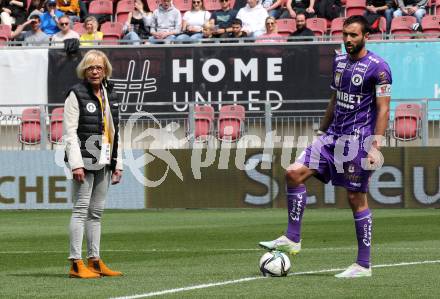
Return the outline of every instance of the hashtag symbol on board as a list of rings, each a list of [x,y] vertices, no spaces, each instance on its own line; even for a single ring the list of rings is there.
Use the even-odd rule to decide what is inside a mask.
[[[152,93],[157,91],[156,80],[155,78],[148,78],[149,71],[150,67],[150,61],[145,59],[143,66],[142,72],[140,78],[134,78],[134,71],[136,66],[136,62],[134,60],[130,60],[128,67],[127,74],[125,79],[110,79],[114,84],[114,89],[116,93],[122,95],[121,111],[124,112],[126,111],[128,106],[127,104],[132,101],[133,98],[136,103],[136,111],[142,111],[144,101],[146,93]]]

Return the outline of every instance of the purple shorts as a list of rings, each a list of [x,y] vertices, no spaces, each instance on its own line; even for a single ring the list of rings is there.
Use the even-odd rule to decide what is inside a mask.
[[[331,181],[333,185],[343,187],[348,190],[356,192],[367,192],[369,180],[372,170],[364,169],[362,161],[369,154],[363,149],[362,138],[356,139],[347,137],[340,137],[332,135],[321,135],[314,142],[303,151],[295,162],[302,164],[310,169],[316,170],[315,176],[321,181],[325,183]]]

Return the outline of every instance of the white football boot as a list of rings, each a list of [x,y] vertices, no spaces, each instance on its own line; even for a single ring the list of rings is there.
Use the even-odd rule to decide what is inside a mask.
[[[371,267],[369,268],[365,268],[361,266],[356,263],[355,263],[350,266],[344,271],[340,273],[335,275],[335,277],[340,278],[353,278],[366,277],[370,277],[372,276],[372,272]]]
[[[301,242],[297,243],[292,241],[285,236],[283,234],[282,236],[274,240],[270,241],[265,241],[259,242],[259,246],[260,246],[268,250],[276,250],[281,251],[287,253],[291,255],[295,255],[299,253],[301,249]]]

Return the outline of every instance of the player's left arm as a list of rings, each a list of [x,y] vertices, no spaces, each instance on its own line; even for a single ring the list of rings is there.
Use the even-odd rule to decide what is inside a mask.
[[[388,126],[389,118],[390,104],[391,96],[377,96],[376,99],[377,115],[376,120],[375,131],[376,139],[374,143],[372,144],[378,149],[380,149],[382,142],[382,141],[385,136],[386,130]]]

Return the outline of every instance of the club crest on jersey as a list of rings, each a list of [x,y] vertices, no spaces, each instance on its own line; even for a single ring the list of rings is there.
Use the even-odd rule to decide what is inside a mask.
[[[93,103],[88,103],[86,106],[87,111],[91,113],[94,113],[96,110],[96,105]]]
[[[354,74],[356,75],[352,76],[351,82],[356,86],[360,86],[362,84],[363,80],[361,75],[359,74]]]

